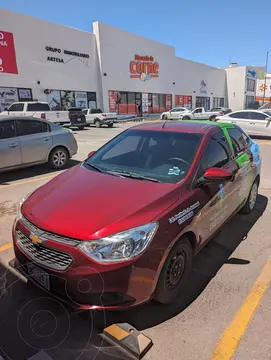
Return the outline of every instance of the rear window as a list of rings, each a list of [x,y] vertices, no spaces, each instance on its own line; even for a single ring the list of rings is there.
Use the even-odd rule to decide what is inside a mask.
[[[177,183],[185,178],[193,162],[203,135],[197,134],[160,131],[132,130],[128,130],[119,135],[104,146],[93,155],[84,163],[86,168],[91,169],[87,164],[95,166],[106,172],[115,171],[119,173],[124,172],[130,172],[137,175],[151,178],[164,183]]]
[[[97,114],[102,113],[102,110],[100,109],[91,109],[91,113],[93,114]]]
[[[50,111],[50,108],[48,104],[44,103],[29,103],[27,107],[27,111],[36,112]]]

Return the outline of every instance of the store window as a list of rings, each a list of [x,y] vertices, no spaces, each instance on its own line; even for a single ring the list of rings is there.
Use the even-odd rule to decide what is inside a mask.
[[[204,108],[206,111],[210,109],[210,97],[198,97],[197,95],[196,100],[196,107],[204,107]]]
[[[175,106],[179,106],[184,107],[188,109],[192,109],[192,96],[182,95],[175,95]]]
[[[67,110],[71,107],[86,108],[97,108],[96,99],[96,93],[94,92],[75,91],[67,90],[53,90],[48,94],[46,94],[46,99],[51,109],[55,111],[59,110]]]
[[[217,97],[213,97],[213,108],[225,107],[224,106],[224,98]]]
[[[255,91],[256,81],[252,79],[247,79],[247,91],[255,92],[253,91]]]
[[[246,96],[246,109],[253,109],[254,107],[254,103],[255,97],[253,96]]]

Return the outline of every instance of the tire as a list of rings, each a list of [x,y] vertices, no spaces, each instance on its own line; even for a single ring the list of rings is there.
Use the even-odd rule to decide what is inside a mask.
[[[101,122],[98,120],[96,120],[94,124],[95,124],[96,128],[100,128],[101,126]]]
[[[245,214],[250,214],[254,209],[256,204],[258,193],[258,189],[259,183],[258,179],[256,179],[253,184],[250,191],[248,198],[244,206],[240,211],[240,213]]]
[[[85,127],[85,125],[81,126],[78,126],[78,130],[83,130]]]
[[[163,115],[162,118],[164,120],[168,120],[168,119],[167,115]]]
[[[181,119],[184,120],[190,120],[190,117],[189,116],[185,116]]]
[[[217,116],[211,116],[209,120],[211,121],[215,121],[216,117]]]
[[[184,236],[174,245],[169,254],[165,262],[160,275],[156,288],[154,295],[154,299],[158,302],[163,304],[167,304],[173,301],[177,297],[181,290],[183,285],[192,269],[192,264],[193,252],[191,244],[188,239]],[[173,275],[177,271],[181,271],[181,274]],[[182,269],[178,267],[182,265]],[[180,277],[176,279],[176,276],[180,276]]]
[[[112,123],[110,124],[108,124],[108,128],[113,128],[114,124]]]
[[[66,149],[62,147],[57,147],[51,151],[48,162],[51,168],[52,167],[53,169],[57,169],[59,170],[65,167],[69,159],[69,155]]]

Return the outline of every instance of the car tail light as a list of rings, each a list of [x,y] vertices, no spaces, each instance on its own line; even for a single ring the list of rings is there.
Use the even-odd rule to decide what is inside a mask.
[[[220,114],[218,115],[223,115],[223,111],[222,111],[218,113]]]
[[[106,114],[103,113],[102,116],[106,117]]]
[[[220,118],[218,117],[216,117],[215,120],[216,121],[220,120]]]
[[[41,114],[41,119],[46,119],[46,114],[44,113]]]

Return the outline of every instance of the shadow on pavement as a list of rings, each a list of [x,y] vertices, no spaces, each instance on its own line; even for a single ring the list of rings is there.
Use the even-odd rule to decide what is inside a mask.
[[[204,290],[215,275],[225,263],[243,265],[251,263],[244,259],[229,258],[242,241],[245,241],[250,230],[262,215],[267,206],[268,200],[265,196],[259,195],[255,210],[249,215],[236,215],[227,225],[223,227],[220,233],[209,242],[195,258],[192,272],[181,294],[174,302],[169,305],[162,305],[153,301],[140,307],[127,311],[119,313],[107,313],[107,319],[108,323],[127,322],[139,330],[143,330],[157,325],[177,315],[186,309]]]
[[[37,176],[44,175],[48,175],[59,172],[54,169],[51,168],[46,164],[42,165],[39,165],[7,172],[0,173],[0,185],[9,185],[9,183],[13,181],[22,180]],[[70,159],[65,169],[71,168],[72,167],[81,162],[79,161],[74,159]]]

